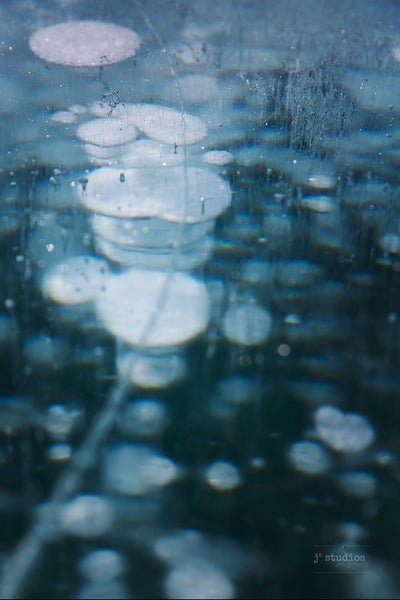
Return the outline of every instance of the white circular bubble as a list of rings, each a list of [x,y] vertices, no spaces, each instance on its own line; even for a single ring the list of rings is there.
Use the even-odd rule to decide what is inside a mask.
[[[66,66],[83,67],[93,67],[107,65],[120,62],[135,55],[140,46],[140,38],[135,32],[127,28],[104,22],[89,21],[69,21],[40,29],[31,35],[29,42],[30,49],[38,56],[46,61]]]
[[[240,473],[235,465],[227,461],[214,461],[207,469],[205,473],[206,480],[209,485],[215,489],[221,491],[227,491],[235,489],[240,485],[241,481]]]
[[[233,342],[245,345],[257,345],[263,343],[268,337],[270,333],[272,325],[272,317],[268,310],[254,303],[247,303],[232,305],[226,312],[224,316],[222,325],[224,334],[227,339]]]
[[[176,148],[172,145],[163,143],[156,140],[144,139],[140,139],[128,145],[121,158],[120,163],[123,167],[132,168],[167,167],[179,165],[185,161],[185,154],[184,149],[180,146]]]
[[[127,123],[123,120],[111,117],[104,117],[91,120],[81,124],[77,129],[77,137],[87,143],[102,147],[117,146],[131,141],[138,137],[138,129],[133,125]]]
[[[108,490],[122,495],[143,496],[156,489],[164,486],[172,482],[177,476],[178,470],[174,462],[166,457],[157,454],[150,448],[146,446],[136,446],[128,444],[122,444],[107,450],[105,454],[104,469],[104,474],[105,484]]]
[[[145,104],[127,104],[116,106],[113,112],[113,116],[125,119],[128,123],[132,123],[148,137],[167,144],[178,145],[190,145],[201,141],[207,134],[207,129],[205,124],[198,118],[178,110],[160,105],[143,103]]]
[[[89,495],[80,495],[66,504],[62,512],[61,518],[63,527],[66,533],[84,538],[97,538],[104,534],[111,528],[113,520],[113,512],[108,501],[101,496]]]
[[[216,218],[230,204],[231,196],[230,186],[226,181],[208,169],[178,166],[165,169],[155,169],[151,170],[135,168],[124,169],[111,167],[102,167],[90,173],[86,187],[82,192],[82,201],[91,210],[105,215],[123,218],[134,217],[156,217],[173,222],[198,223]]]
[[[368,421],[364,416],[353,413],[344,413],[336,407],[324,405],[317,410],[314,416],[317,432],[319,436],[327,445],[333,449],[349,453],[361,451],[367,448],[373,441],[375,436],[374,431]]]
[[[120,423],[121,429],[126,433],[143,437],[150,437],[160,434],[164,430],[166,423],[166,410],[165,406],[161,401],[153,399],[143,399],[135,402],[128,402],[121,416]]]
[[[42,290],[44,295],[59,303],[68,304],[78,304],[90,302],[98,292],[108,271],[108,266],[106,261],[90,255],[77,255],[69,258],[54,265],[45,272],[42,283]]]
[[[81,560],[79,564],[79,569],[82,575],[87,579],[95,581],[99,583],[108,581],[118,577],[124,572],[124,562],[120,553],[115,550],[104,548],[95,550],[85,555]]]
[[[105,280],[101,289],[96,297],[96,307],[98,316],[111,333],[131,344],[147,347],[164,347],[182,343],[202,332],[208,324],[210,308],[208,294],[204,284],[191,276],[177,272],[173,273],[135,269],[130,269],[121,274],[109,275]]]
[[[207,560],[195,559],[189,558],[179,564],[168,573],[165,584],[167,598],[179,600],[198,599],[210,600],[213,599],[228,599],[233,598],[235,591],[233,584],[223,571],[219,569]]]
[[[117,362],[118,372],[124,377],[129,378],[131,382],[143,388],[150,389],[162,388],[172,384],[184,377],[186,372],[186,364],[183,358],[179,355],[175,353],[159,356],[157,355],[126,352],[117,357]]]
[[[324,449],[321,445],[311,441],[300,441],[292,444],[289,450],[288,455],[289,461],[293,467],[297,470],[310,475],[319,474],[324,472],[328,469],[330,462],[329,457]]]
[[[52,116],[53,121],[65,124],[70,124],[75,123],[77,119],[76,115],[69,111],[63,111],[59,110],[61,111],[56,111]]]
[[[231,152],[225,151],[221,151],[214,150],[206,152],[202,155],[203,161],[207,163],[221,166],[229,163],[233,161],[233,156]]]

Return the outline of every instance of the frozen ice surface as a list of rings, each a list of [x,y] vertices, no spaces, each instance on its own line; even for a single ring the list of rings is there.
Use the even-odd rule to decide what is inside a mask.
[[[114,24],[97,21],[67,21],[67,22],[49,26],[38,30],[30,37],[29,46],[35,54],[46,61],[62,65],[77,67],[93,67],[106,65],[123,61],[135,55],[140,46],[140,38],[135,32],[123,27]]]
[[[102,147],[115,146],[129,142],[138,137],[138,129],[133,125],[127,123],[123,120],[111,117],[106,117],[91,120],[81,124],[77,129],[77,137],[85,142]]]
[[[194,559],[188,559],[170,570],[166,579],[165,585],[167,597],[173,599],[229,599],[234,597],[235,589],[233,584],[227,576],[222,571],[206,560]]]
[[[201,332],[207,327],[209,316],[209,300],[205,285],[187,274],[131,269],[121,274],[111,274],[105,279],[99,292],[96,297],[96,308],[98,316],[109,331],[126,342],[139,346],[150,347],[174,346],[190,339]]]
[[[353,413],[343,413],[339,408],[327,405],[323,405],[317,410],[314,417],[317,432],[321,440],[332,449],[348,453],[361,451],[365,449],[373,442],[375,435],[374,430],[368,421],[364,416]]]
[[[266,341],[269,336],[272,325],[272,317],[269,311],[254,302],[234,304],[229,307],[224,316],[222,326],[225,337],[229,340],[236,343],[250,346],[261,344]]]
[[[330,465],[330,461],[329,456],[324,448],[316,442],[303,440],[292,444],[289,450],[288,455],[289,461],[293,468],[303,473],[310,475],[320,474],[326,472]]]

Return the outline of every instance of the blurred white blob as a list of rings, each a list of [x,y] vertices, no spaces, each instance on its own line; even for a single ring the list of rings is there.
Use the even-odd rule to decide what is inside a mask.
[[[172,482],[178,475],[178,469],[174,462],[166,457],[155,453],[150,447],[127,444],[121,444],[108,449],[105,453],[104,464],[104,480],[106,488],[110,491],[119,494],[133,496],[143,496]]]
[[[81,124],[77,129],[76,133],[78,138],[85,142],[102,147],[111,147],[126,143],[131,141],[138,137],[138,131],[135,126],[117,118],[108,117],[91,120]]]
[[[96,309],[99,318],[110,332],[130,344],[147,347],[164,347],[182,343],[190,339],[204,330],[208,323],[210,309],[207,291],[203,283],[186,274],[130,269],[121,274],[109,275],[104,281],[101,289],[96,297]]]
[[[110,167],[103,167],[95,170],[88,175],[87,185],[82,194],[82,201],[89,209],[102,214],[121,218],[132,217],[156,217],[169,221],[192,223],[199,223],[215,218],[230,204],[231,193],[229,184],[210,170],[190,167],[186,168],[182,166],[165,169],[155,169],[151,171],[144,169],[125,169]]]
[[[120,62],[135,55],[140,46],[140,38],[135,32],[123,27],[114,24],[97,21],[69,21],[40,29],[31,36],[29,42],[30,49],[40,58],[56,64],[78,67],[95,67]]]
[[[184,377],[186,372],[186,364],[183,358],[179,355],[175,353],[164,355],[159,355],[147,354],[136,352],[125,352],[117,357],[117,364],[118,372],[124,377],[129,378],[131,382],[143,388],[149,389],[154,388],[162,388],[178,381]]]
[[[83,417],[83,412],[81,409],[59,404],[53,404],[47,408],[46,412],[43,418],[43,428],[54,438],[58,438],[70,435],[79,425],[82,421]]]
[[[203,161],[207,163],[221,166],[230,163],[233,159],[232,153],[225,151],[212,150],[212,151],[205,152],[202,156]]]
[[[317,432],[322,441],[334,450],[339,450],[347,453],[361,451],[367,448],[373,442],[375,435],[372,427],[364,416],[353,413],[343,413],[339,408],[327,405],[323,405],[315,413],[314,418]]]
[[[303,473],[311,475],[319,474],[325,472],[329,468],[330,464],[329,456],[325,450],[320,444],[310,441],[300,441],[292,444],[289,450],[288,455],[289,461],[293,468]]]
[[[233,342],[246,345],[255,345],[263,343],[269,336],[272,324],[272,317],[269,311],[254,302],[235,304],[229,307],[224,316],[222,326],[223,332],[226,338]]]
[[[69,111],[56,111],[52,116],[52,120],[56,122],[58,122],[66,124],[70,124],[75,123],[77,119],[76,115]]]
[[[240,474],[238,468],[233,464],[227,461],[215,461],[205,470],[205,477],[208,484],[213,488],[220,491],[228,491],[237,488],[241,482]]]
[[[379,238],[378,243],[382,250],[387,254],[391,253],[394,254],[400,254],[400,236],[396,233],[386,233]]]
[[[68,345],[64,339],[43,335],[38,335],[36,336],[30,336],[25,339],[23,346],[23,353],[24,357],[29,363],[38,367],[44,367],[59,368],[66,365],[68,354]]]
[[[180,146],[176,147],[155,140],[145,139],[141,139],[127,145],[124,150],[120,160],[121,166],[129,168],[169,167],[181,164],[185,158],[185,154],[184,149]]]
[[[65,505],[62,511],[61,518],[62,526],[65,533],[79,537],[86,538],[96,538],[102,536],[111,528],[113,521],[113,512],[110,504],[105,498],[95,495],[87,495],[83,494],[76,497]]]
[[[357,573],[353,573],[352,579],[349,583],[349,593],[351,598],[368,599],[380,598],[385,599],[397,599],[400,595],[400,590],[396,583],[393,575],[390,570],[389,566],[384,564],[376,559],[368,560],[368,568]]]
[[[106,581],[106,582],[100,580],[99,582],[91,581],[89,583],[85,583],[78,591],[75,597],[78,600],[129,600],[133,597],[126,588],[125,584],[117,580]]]
[[[166,425],[167,414],[165,404],[158,400],[149,398],[136,401],[131,401],[127,403],[123,411],[119,420],[119,424],[121,429],[124,433],[140,437],[151,437],[162,433]]]
[[[115,550],[106,548],[102,548],[90,552],[84,556],[79,563],[79,571],[84,578],[98,582],[106,582],[119,577],[123,574],[125,565],[121,554]]]
[[[235,591],[234,585],[222,570],[221,570],[212,563],[206,560],[188,558],[169,571],[165,583],[166,594],[168,598],[175,599],[228,599],[233,598]]]
[[[79,255],[71,257],[52,266],[45,271],[42,282],[42,290],[44,295],[59,303],[68,304],[79,304],[92,301],[94,297],[102,287],[104,279],[108,271],[108,266],[106,261],[90,255]]]
[[[164,143],[180,146],[183,145],[190,145],[199,142],[207,135],[207,129],[204,123],[196,117],[179,111],[175,109],[155,104],[128,104],[119,105],[114,108],[112,115],[134,125],[148,137]],[[104,116],[109,113],[109,107],[102,103],[98,103],[91,106],[91,112],[97,116]]]
[[[341,490],[350,495],[360,498],[367,498],[375,495],[377,488],[377,480],[375,476],[367,472],[361,471],[351,471],[339,475],[337,479]]]

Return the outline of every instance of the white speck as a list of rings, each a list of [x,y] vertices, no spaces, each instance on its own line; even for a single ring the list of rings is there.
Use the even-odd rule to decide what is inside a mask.
[[[29,42],[30,49],[39,57],[50,62],[67,66],[82,67],[95,67],[120,62],[135,55],[140,46],[140,37],[134,32],[124,27],[98,21],[69,21],[40,29],[31,36]]]
[[[227,491],[235,489],[240,485],[241,481],[240,473],[235,465],[227,461],[214,461],[206,470],[205,475],[207,483],[216,490],[223,491]]]
[[[310,441],[300,441],[292,444],[289,450],[288,455],[289,461],[293,467],[297,470],[310,475],[319,474],[325,472],[328,468],[330,463],[328,455],[325,450],[320,444]]]
[[[289,345],[287,344],[280,344],[278,347],[278,354],[283,357],[286,357],[290,355],[291,351],[291,349]]]

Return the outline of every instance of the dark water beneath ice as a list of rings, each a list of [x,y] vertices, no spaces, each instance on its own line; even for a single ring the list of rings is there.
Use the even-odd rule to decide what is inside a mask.
[[[400,241],[399,145],[400,137],[400,14],[397,2],[238,2],[95,2],[80,0],[6,0],[0,6],[0,357],[0,593],[1,597],[54,598],[248,598],[398,598],[399,479]],[[75,20],[108,22],[136,31],[142,42],[134,57],[110,65],[73,67],[40,58],[29,49],[30,36],[45,27]]]

